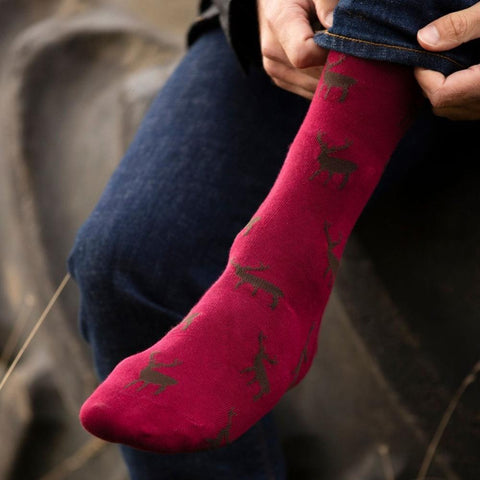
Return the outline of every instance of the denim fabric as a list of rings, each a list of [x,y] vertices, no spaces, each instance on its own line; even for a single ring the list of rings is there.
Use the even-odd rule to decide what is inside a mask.
[[[221,31],[217,29],[204,35],[194,44],[153,103],[132,144],[107,186],[98,204],[78,234],[69,262],[69,267],[81,290],[80,320],[82,330],[91,345],[99,377],[104,378],[120,360],[148,347],[159,339],[184,316],[219,275],[225,266],[230,246],[236,233],[244,226],[268,192],[283,162],[288,148],[308,108],[307,101],[276,88],[262,71],[254,72],[246,79]],[[268,416],[233,444],[216,451],[182,455],[157,455],[124,448],[124,454],[133,480],[271,480],[284,478],[284,463],[272,421]]]
[[[446,14],[469,7],[477,2],[477,0],[340,0],[334,12],[333,26],[327,31],[320,32],[315,35],[315,42],[322,47],[361,57],[398,63],[413,66],[420,66],[439,71],[446,75],[480,62],[480,40],[475,40],[447,52],[435,53],[424,50],[416,40],[417,31],[432,21]]]

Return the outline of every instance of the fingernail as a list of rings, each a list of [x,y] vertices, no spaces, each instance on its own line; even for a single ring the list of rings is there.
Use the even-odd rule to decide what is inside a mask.
[[[440,39],[440,35],[438,29],[433,25],[429,25],[419,31],[418,34],[419,38],[425,43],[432,46],[436,45],[439,41]]]
[[[333,11],[332,11],[328,13],[325,18],[326,27],[330,28],[333,24]]]

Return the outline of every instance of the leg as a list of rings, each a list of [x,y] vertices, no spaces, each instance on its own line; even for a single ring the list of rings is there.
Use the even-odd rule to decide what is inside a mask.
[[[120,360],[145,348],[158,336],[162,336],[184,316],[219,274],[235,232],[246,222],[270,187],[307,107],[307,103],[274,87],[264,75],[255,73],[247,80],[238,68],[235,60],[221,33],[215,32],[202,37],[193,47],[155,101],[131,147],[112,178],[95,210],[80,231],[70,259],[70,268],[80,286],[81,298],[80,321],[85,335],[91,343],[99,375],[103,379]],[[268,477],[268,472],[273,471],[274,478],[281,478],[281,462],[270,419],[255,427],[240,442],[218,452],[194,455],[168,456],[153,455],[125,448],[124,453],[134,479],[157,479],[159,470],[169,479],[198,478],[259,479]]]
[[[83,423],[98,435],[115,441],[127,441],[136,446],[166,451],[199,449],[220,425],[215,421],[228,404],[242,410],[245,416],[232,426],[233,438],[237,437],[271,408],[285,391],[285,372],[294,359],[289,351],[285,356],[285,365],[275,374],[277,385],[266,403],[257,409],[250,405],[239,379],[230,375],[250,353],[247,341],[242,344],[243,352],[239,352],[239,341],[259,328],[267,329],[280,351],[285,352],[292,335],[285,338],[272,327],[274,321],[297,331],[293,351],[302,345],[306,333],[324,308],[331,285],[321,285],[312,273],[326,265],[325,243],[319,234],[321,229],[316,220],[333,221],[338,232],[343,232],[345,240],[379,180],[394,147],[405,130],[405,120],[411,108],[412,77],[409,70],[333,54],[324,72],[323,82],[334,85],[333,94],[321,99],[318,93],[273,190],[257,212],[264,221],[256,229],[256,240],[249,246],[238,236],[231,250],[232,258],[239,258],[240,265],[251,264],[254,258],[265,258],[278,269],[267,272],[268,279],[249,273],[242,274],[247,283],[273,297],[272,310],[277,310],[276,294],[285,299],[275,318],[230,292],[234,273],[229,268],[194,308],[203,315],[195,325],[195,335],[186,337],[175,329],[151,348],[162,348],[175,356],[183,354],[185,368],[179,374],[178,388],[169,390],[157,403],[155,410],[168,410],[168,415],[159,413],[155,424],[149,431],[151,438],[146,440],[135,433],[138,424],[142,430],[150,412],[143,413],[141,398],[118,397],[119,388],[131,375],[132,370],[141,369],[149,350],[123,361],[86,404],[82,412]],[[311,160],[316,149],[312,139],[318,131],[331,137],[326,149],[321,148],[322,162],[330,181],[320,189],[306,184],[307,170],[312,174]],[[339,157],[336,146],[346,131],[353,135],[353,147]],[[348,92],[349,113],[332,103],[344,103],[343,87],[347,84],[352,87]],[[218,401],[215,386],[227,384],[232,388]],[[193,405],[193,391],[205,393],[205,404]],[[191,428],[182,420],[187,406],[197,428]],[[112,413],[122,406],[132,414],[132,420],[121,415],[116,419]],[[196,379],[197,365],[202,367],[202,386]],[[355,178],[348,177],[348,185],[340,182],[350,171],[355,171]],[[343,250],[343,244],[331,255],[337,261]],[[306,263],[305,253],[310,247],[314,252]],[[343,197],[337,201],[337,190],[342,190]],[[211,372],[210,365],[223,365]]]
[[[216,438],[224,423],[230,408],[239,413],[232,421],[230,439],[238,438],[275,405],[292,383],[292,374],[306,346],[312,326],[315,334],[332,285],[318,274],[327,268],[330,252],[333,260],[338,261],[351,230],[378,182],[396,144],[405,131],[405,122],[400,122],[411,107],[414,95],[412,71],[407,68],[332,53],[329,58],[330,65],[336,65],[335,78],[356,78],[345,102],[341,102],[341,91],[336,88],[326,100],[317,92],[273,189],[254,215],[259,218],[247,236],[241,231],[234,241],[227,269],[190,312],[200,314],[187,335],[177,327],[149,349],[123,361],[86,403],[81,413],[85,427],[103,438],[153,450],[176,452],[208,448],[208,438]],[[165,352],[165,360],[180,358],[183,362],[176,372],[177,384],[158,397],[153,405],[147,395],[124,395],[120,387],[148,363],[148,356],[152,349]],[[259,330],[265,333],[271,352],[278,351],[279,365],[266,368],[272,390],[255,403],[255,394],[240,373],[256,354],[255,348]],[[334,238],[342,238],[341,244],[329,251],[323,230],[326,223],[332,224]],[[317,167],[318,157],[331,180],[326,185],[319,177],[308,180]],[[307,347],[311,355],[298,376],[297,382],[306,374],[315,350],[313,343]],[[238,276],[258,294],[252,299],[248,289],[235,289]],[[354,172],[345,186],[341,188],[345,173]],[[244,266],[256,264],[266,266],[255,270]],[[343,149],[346,137],[352,142]],[[319,145],[319,131],[324,142]],[[151,415],[156,419],[152,426]]]

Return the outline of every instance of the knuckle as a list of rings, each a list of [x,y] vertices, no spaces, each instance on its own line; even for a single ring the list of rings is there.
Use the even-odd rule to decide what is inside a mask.
[[[460,11],[446,17],[446,26],[447,34],[454,39],[457,40],[463,41],[467,35],[469,31],[470,26],[469,17],[464,12]]]
[[[444,108],[445,104],[444,100],[441,95],[440,96],[437,92],[433,92],[429,94],[429,99],[433,109],[435,110]]]
[[[293,92],[291,85],[290,85],[284,81],[278,78],[273,77],[272,80],[273,83],[278,87],[286,91]]]
[[[309,59],[308,55],[304,52],[300,51],[297,50],[291,54],[289,59],[292,64],[295,68],[300,69],[306,68],[310,66]]]
[[[272,76],[272,80],[275,85],[281,88],[284,88],[284,82],[277,78],[273,77]]]
[[[446,112],[450,109],[454,108],[458,103],[455,97],[450,94],[447,95],[440,89],[430,93],[429,98],[431,105],[433,110],[437,112]]]
[[[278,44],[275,39],[270,32],[266,32],[261,35],[260,42],[260,49],[262,57],[270,58],[271,59],[275,59],[279,54],[279,48]]]
[[[265,70],[270,77],[272,77],[276,72],[276,67],[275,62],[264,56],[262,60],[264,70]]]
[[[268,75],[271,76],[269,72],[269,60],[264,55],[262,58],[262,64],[263,68]]]
[[[262,57],[266,58],[267,59],[273,59],[276,55],[275,56],[276,52],[275,49],[271,43],[272,42],[262,42],[261,47],[261,51]]]

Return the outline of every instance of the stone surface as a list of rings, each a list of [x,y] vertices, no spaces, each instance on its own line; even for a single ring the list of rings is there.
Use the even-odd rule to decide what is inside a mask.
[[[0,347],[10,350],[1,356],[4,363],[16,352],[66,272],[65,261],[76,231],[93,206],[110,174],[121,157],[146,109],[184,48],[184,29],[194,15],[195,1],[151,2],[115,1],[3,0],[0,4],[0,180]],[[38,479],[42,474],[47,479],[126,478],[126,472],[115,446],[87,449],[92,438],[82,430],[77,419],[78,407],[96,383],[91,366],[89,352],[77,332],[77,292],[72,282],[68,287],[42,327],[14,375],[0,395],[2,418],[0,432],[3,439],[0,463],[0,478],[19,480]],[[45,360],[42,375],[35,367],[40,357]]]

